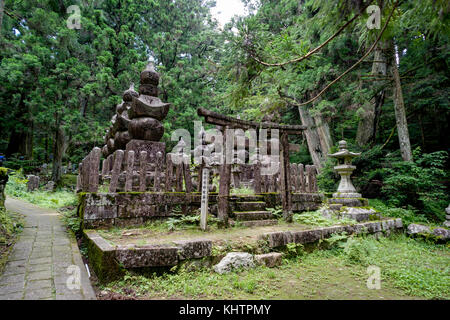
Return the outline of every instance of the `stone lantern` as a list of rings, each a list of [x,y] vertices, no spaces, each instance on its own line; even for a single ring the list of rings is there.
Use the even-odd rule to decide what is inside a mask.
[[[351,179],[351,175],[356,168],[357,167],[352,165],[352,159],[361,155],[361,153],[356,153],[350,152],[347,148],[347,141],[339,141],[339,150],[337,153],[331,154],[329,156],[338,160],[338,165],[334,167],[334,168],[341,177],[340,183],[337,192],[333,194],[333,198],[360,198],[363,196],[361,194],[357,193],[355,188],[352,183]]]
[[[339,141],[339,151],[334,154],[330,154],[329,156],[337,159],[339,164],[333,168],[341,175],[341,180],[337,192],[333,194],[332,198],[328,199],[328,204],[322,208],[320,210],[325,217],[329,218],[333,215],[337,215],[338,218],[346,217],[360,222],[372,219],[380,219],[382,215],[372,208],[368,208],[368,200],[363,198],[361,194],[357,193],[355,188],[352,183],[351,176],[356,167],[351,164],[353,158],[360,156],[360,153],[353,153],[348,150],[346,141]]]

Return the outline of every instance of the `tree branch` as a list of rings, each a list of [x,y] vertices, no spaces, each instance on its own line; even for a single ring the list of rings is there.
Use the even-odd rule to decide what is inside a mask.
[[[390,20],[398,5],[398,0],[397,0],[386,22],[378,36],[376,40],[371,47],[357,62],[338,77],[330,83],[317,95],[311,99],[303,103],[296,103],[295,105],[299,107],[302,106],[306,105],[314,101],[324,94],[330,87],[341,79],[347,74],[359,65],[373,50],[376,46],[380,40],[384,32],[387,27]]]
[[[250,51],[248,51],[251,57],[257,62],[265,66],[270,67],[277,67],[283,66],[288,64],[300,62],[308,58],[312,55],[319,51],[330,42],[335,38],[358,17],[364,12],[369,5],[370,3],[364,7],[364,8],[345,24],[334,34],[323,43],[303,56],[298,58],[293,59],[285,62],[277,63],[268,63],[263,61],[258,58]]]

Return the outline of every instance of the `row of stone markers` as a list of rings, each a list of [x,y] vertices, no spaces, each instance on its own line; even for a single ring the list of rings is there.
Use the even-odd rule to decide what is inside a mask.
[[[101,149],[96,147],[85,157],[79,165],[79,169],[78,173],[76,191],[79,192],[98,192],[99,182],[99,169],[101,153]]]
[[[142,150],[136,158],[134,151],[128,151],[128,156],[125,156],[126,151],[118,150],[102,161],[101,175],[99,171],[101,150],[95,147],[83,160],[79,167],[79,173],[77,181],[77,192],[98,192],[99,185],[109,183],[108,192],[183,192],[189,193],[199,191],[198,175],[191,173],[191,166],[183,163],[175,164],[172,160],[173,155],[169,153],[164,160],[162,153],[157,153],[155,163],[148,162],[147,152]],[[316,166],[299,164],[291,164],[291,170],[292,192],[299,193],[318,193],[317,178],[317,171]],[[254,173],[253,185],[256,193],[266,193],[279,192],[279,174],[264,176]],[[255,165],[253,169],[255,171],[262,169]]]
[[[292,183],[291,187],[291,191],[297,193],[318,193],[317,176],[317,170],[315,166],[311,165],[295,164],[291,164],[291,171],[290,169]],[[269,175],[261,176],[255,173],[254,182],[254,189],[260,191],[259,193],[265,193],[280,192],[280,174],[279,172],[273,175]],[[260,169],[255,165],[254,171]]]

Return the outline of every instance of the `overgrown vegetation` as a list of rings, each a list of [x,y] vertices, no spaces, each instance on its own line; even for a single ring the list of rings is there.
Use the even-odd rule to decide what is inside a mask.
[[[144,276],[130,272],[123,279],[100,288],[137,298],[220,299],[303,299],[307,298],[332,299],[394,299],[409,298],[450,299],[450,274],[449,269],[450,249],[443,245],[434,245],[421,240],[413,240],[401,234],[377,240],[372,236],[352,238],[342,237],[331,250],[320,250],[309,253],[302,251],[300,247],[290,248],[291,251],[302,252],[301,256],[293,254],[290,258],[286,257],[281,267],[274,269],[263,267],[221,275],[214,273],[210,268],[187,272],[182,269],[178,272],[161,275]],[[366,271],[369,265],[381,267],[382,286],[381,290],[369,290],[366,286],[368,275]]]
[[[27,192],[27,180],[23,174],[21,169],[10,173],[5,192],[9,196],[19,198],[42,207],[56,209],[64,207],[75,206],[77,205],[77,199],[75,194],[71,191],[60,188],[53,192],[47,191],[37,190],[33,192]]]
[[[424,215],[417,212],[411,205],[408,209],[391,207],[387,205],[382,201],[377,199],[370,199],[369,204],[379,212],[380,212],[382,216],[396,218],[401,218],[404,225],[406,228],[409,224],[414,223],[430,224],[430,221]]]
[[[338,219],[337,217],[326,218],[318,211],[314,211],[310,212],[307,212],[299,214],[294,214],[293,217],[294,222],[311,226],[325,227],[330,226],[341,224],[354,224],[357,222],[351,219],[345,218]]]
[[[449,196],[442,182],[444,179],[448,178],[448,174],[445,170],[445,166],[448,156],[447,152],[443,151],[427,154],[422,154],[419,147],[414,152],[414,161],[410,162],[400,162],[392,164],[392,168],[385,168],[386,175],[382,192],[389,205],[404,208],[409,206],[417,210],[417,213],[423,215],[429,219],[436,221],[443,221],[445,214],[444,208],[449,204]]]
[[[173,231],[181,229],[185,230],[188,229],[194,229],[192,228],[198,229],[200,225],[200,218],[201,218],[199,214],[195,215],[188,215],[182,216],[172,217],[163,222],[164,226],[170,231]],[[216,227],[220,220],[209,214],[207,220],[207,224],[210,228],[212,227]]]
[[[9,212],[4,209],[0,208],[0,246],[8,245],[8,239],[9,239],[22,230],[23,224],[18,216]]]
[[[9,250],[14,243],[16,238],[17,234],[21,232],[23,228],[22,218],[19,216],[10,212],[9,212],[2,208],[0,208],[0,275],[6,262],[6,260]]]
[[[414,161],[409,162],[399,161],[398,157],[383,152],[378,148],[374,148],[355,160],[358,169],[355,173],[354,181],[357,189],[375,196],[384,202],[374,200],[370,203],[386,216],[404,218],[407,224],[414,222],[421,223],[434,222],[439,223],[444,220],[445,210],[450,200],[448,192],[443,182],[449,178],[449,173],[446,169],[446,164],[448,160],[448,154],[445,150],[427,154],[422,152],[420,148],[416,148],[413,153]],[[318,183],[322,191],[332,192],[336,190],[338,180],[336,174],[332,168],[334,165],[332,161],[327,161],[325,166],[318,178]],[[378,181],[378,186],[374,185],[372,181]],[[371,185],[372,191],[367,187]]]

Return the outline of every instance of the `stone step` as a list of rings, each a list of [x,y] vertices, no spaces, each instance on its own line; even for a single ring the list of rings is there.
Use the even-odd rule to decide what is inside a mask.
[[[368,206],[368,201],[367,199],[359,198],[330,198],[332,199],[328,199],[328,203],[331,204],[342,204],[343,206],[352,207],[363,207]]]
[[[278,220],[252,220],[250,221],[240,221],[240,224],[246,227],[251,227],[268,226],[276,225],[278,224]]]
[[[340,211],[340,210],[343,206],[343,204],[330,204],[329,207],[331,210],[336,211]]]
[[[264,197],[260,195],[233,195],[231,198],[231,200],[235,200],[241,202],[255,202],[264,201]]]
[[[266,209],[266,205],[265,202],[261,202],[237,202],[235,206],[236,207],[236,211],[244,212],[251,211],[263,211]]]
[[[236,216],[236,221],[243,221],[262,220],[267,220],[272,218],[272,213],[267,211],[249,211],[247,212],[234,212],[235,218]]]

